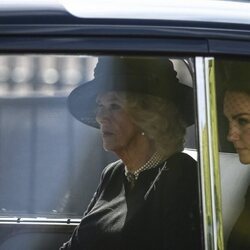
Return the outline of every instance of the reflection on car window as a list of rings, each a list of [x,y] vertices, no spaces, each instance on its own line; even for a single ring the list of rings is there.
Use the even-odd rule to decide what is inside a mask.
[[[1,56],[0,78],[1,82],[0,90],[1,114],[1,148],[0,152],[1,170],[1,190],[0,195],[2,216],[32,216],[79,217],[89,201],[95,189],[95,185],[99,179],[98,174],[103,163],[110,157],[103,153],[100,140],[95,130],[80,126],[69,114],[66,105],[66,98],[70,91],[78,84],[91,78],[90,72],[95,59],[85,57],[55,56]],[[78,183],[78,189],[87,191],[79,193],[74,189],[74,183]],[[98,157],[90,157],[94,147]]]
[[[0,56],[0,100],[1,104],[0,115],[0,132],[1,136],[0,147],[0,184],[1,216],[14,216],[77,217],[81,217],[98,185],[103,168],[109,163],[116,160],[118,156],[103,147],[103,142],[98,129],[86,123],[79,122],[69,113],[67,105],[67,97],[74,88],[92,80],[94,76],[94,69],[98,61],[98,57],[85,56],[27,55],[21,56],[17,55],[8,56]],[[177,73],[177,79],[192,89],[193,80],[189,70],[192,70],[192,60],[188,58],[170,58]],[[194,124],[186,128],[187,132],[185,139],[185,148],[195,148]],[[98,100],[100,105],[99,114],[107,105],[107,100],[105,96]],[[122,103],[109,103],[115,111]],[[191,98],[189,105],[193,110]],[[110,130],[104,133],[110,134]],[[190,121],[186,123],[191,125]]]

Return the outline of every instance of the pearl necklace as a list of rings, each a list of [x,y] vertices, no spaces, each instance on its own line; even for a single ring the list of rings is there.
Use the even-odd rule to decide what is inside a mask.
[[[126,166],[125,167],[125,175],[127,178],[128,182],[134,184],[135,182],[138,178],[140,173],[148,169],[154,168],[155,167],[160,163],[162,159],[161,155],[157,152],[155,152],[149,160],[142,166],[133,173],[129,172]]]

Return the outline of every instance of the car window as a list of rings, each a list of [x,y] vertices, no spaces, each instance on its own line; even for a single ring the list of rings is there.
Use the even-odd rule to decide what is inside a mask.
[[[1,137],[0,146],[0,168],[1,172],[0,179],[0,216],[5,217],[35,217],[58,218],[80,218],[87,207],[98,185],[103,168],[109,163],[118,159],[113,153],[107,152],[103,149],[102,141],[99,130],[74,118],[69,111],[67,97],[74,88],[94,78],[94,69],[98,61],[98,56],[72,55],[39,55],[28,54],[24,55],[0,55],[0,63],[0,133]],[[185,84],[193,88],[194,75],[193,58],[171,58],[176,71],[178,79]],[[185,141],[185,151],[197,160],[195,126],[189,124]],[[193,113],[193,99],[190,104]],[[194,117],[194,113],[189,115]]]
[[[250,79],[249,75],[250,63],[249,59],[231,58],[217,58],[215,61],[215,72],[217,95],[217,110],[219,138],[220,160],[221,181],[222,195],[222,204],[224,231],[224,235],[225,245],[230,249],[239,249],[241,244],[247,244],[248,240],[249,224],[249,217],[246,212],[249,202],[249,193],[248,189],[250,181],[249,155],[249,139],[248,134],[249,127],[248,122],[249,114],[249,94],[248,90],[250,86]]]

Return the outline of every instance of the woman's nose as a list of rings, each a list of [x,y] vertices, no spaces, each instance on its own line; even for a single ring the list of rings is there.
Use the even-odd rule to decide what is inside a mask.
[[[228,133],[227,138],[228,141],[233,142],[239,140],[239,130],[237,126],[233,124],[230,124]]]

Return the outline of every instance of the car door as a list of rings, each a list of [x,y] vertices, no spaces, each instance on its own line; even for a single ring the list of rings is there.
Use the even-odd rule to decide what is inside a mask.
[[[248,180],[246,176],[248,172],[243,170],[239,173],[234,166],[236,154],[230,156],[220,151],[220,145],[225,142],[225,129],[221,119],[221,93],[219,86],[220,63],[224,58],[232,60],[237,56],[248,60],[250,53],[248,25],[244,23],[231,24],[220,22],[192,20],[183,21],[152,18],[83,18],[75,17],[61,9],[42,10],[26,10],[21,12],[10,10],[1,13],[0,65],[0,137],[0,161],[1,181],[0,202],[1,216],[0,221],[1,233],[0,249],[56,249],[69,238],[76,225],[80,222],[81,217],[98,185],[102,169],[110,162],[116,160],[115,156],[104,151],[98,130],[82,125],[71,117],[67,109],[67,96],[73,88],[93,78],[93,69],[99,56],[167,57],[173,61],[179,79],[193,88],[195,124],[187,129],[185,149],[198,163],[199,206],[201,222],[203,249],[224,249],[235,219],[240,210],[240,206],[233,208],[234,212],[228,210],[235,202],[236,197],[245,191]],[[236,172],[244,185],[234,184],[231,192],[227,188]],[[233,165],[228,171],[228,161]]]

